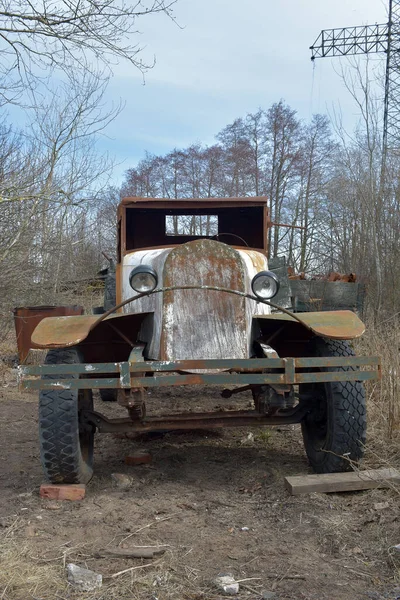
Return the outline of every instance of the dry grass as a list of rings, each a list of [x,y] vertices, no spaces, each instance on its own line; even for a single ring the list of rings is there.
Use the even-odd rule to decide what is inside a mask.
[[[64,591],[66,586],[61,565],[51,562],[43,562],[39,559],[35,559],[32,555],[32,546],[27,541],[23,534],[26,526],[21,519],[16,519],[10,526],[4,529],[0,539],[0,598],[6,600],[10,599],[17,600],[25,600],[29,598],[55,598],[57,593]]]
[[[97,549],[87,547],[83,544],[78,547],[70,548],[64,545],[47,553],[35,549],[35,540],[26,536],[30,526],[21,519],[17,520],[4,530],[0,538],[0,600],[54,600],[58,598],[62,600],[72,599],[81,600],[111,600],[128,598],[134,600],[155,595],[158,590],[162,590],[165,600],[180,598],[197,598],[197,574],[195,569],[190,569],[183,564],[172,548],[161,558],[150,561],[135,561],[134,565],[118,568],[118,563],[111,560],[98,564],[95,558]],[[69,584],[66,575],[66,564],[71,562],[103,574],[103,586],[91,592],[83,593]],[[99,548],[104,544],[99,539]]]
[[[11,331],[0,340],[0,386],[8,386],[11,380],[16,379],[12,371],[18,358],[17,355],[17,351],[15,333]]]
[[[400,427],[400,325],[393,322],[388,322],[378,326],[372,326],[367,329],[366,333],[355,345],[357,354],[380,356],[382,361],[382,380],[371,382],[367,385],[368,429],[368,438],[367,453],[370,459],[377,458],[381,463],[399,466],[400,462],[400,445],[398,439]]]

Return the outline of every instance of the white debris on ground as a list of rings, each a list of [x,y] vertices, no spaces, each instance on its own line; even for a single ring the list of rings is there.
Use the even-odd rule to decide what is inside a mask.
[[[219,574],[216,578],[214,582],[216,586],[220,591],[226,595],[237,595],[239,592],[239,585],[236,581],[232,574]]]
[[[67,566],[67,578],[69,583],[81,591],[85,592],[89,592],[101,587],[102,585],[102,575],[94,572],[88,569],[80,567],[70,562]]]

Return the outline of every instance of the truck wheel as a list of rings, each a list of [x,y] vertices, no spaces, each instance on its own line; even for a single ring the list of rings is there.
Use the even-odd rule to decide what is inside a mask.
[[[303,384],[299,386],[300,397],[305,394],[313,407],[302,423],[302,431],[305,448],[310,464],[316,473],[330,473],[347,471],[362,458],[366,439],[366,411],[364,386],[361,382],[334,382]],[[320,338],[315,338],[310,345],[308,356],[319,357],[340,357],[355,356],[347,341],[339,341]],[[342,370],[356,370],[352,366]],[[337,370],[337,368],[330,368],[326,370]]]
[[[44,473],[50,482],[67,484],[76,483],[86,483],[91,479],[93,472],[93,458],[94,430],[80,428],[79,417],[79,411],[83,408],[93,410],[92,390],[61,389],[59,390],[41,390],[39,397],[39,427],[41,460]],[[73,364],[81,362],[80,354],[76,348],[51,349],[46,356],[45,364],[51,365],[62,364]],[[78,375],[67,375],[61,376],[45,375],[42,379],[55,379],[78,378]]]
[[[117,400],[118,389],[105,388],[103,389],[99,389],[101,400],[105,402],[116,402]]]

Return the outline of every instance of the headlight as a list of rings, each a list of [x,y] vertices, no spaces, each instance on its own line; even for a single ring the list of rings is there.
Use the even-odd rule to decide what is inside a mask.
[[[136,292],[140,293],[151,292],[156,288],[158,281],[157,275],[155,271],[152,267],[144,265],[140,265],[135,268],[131,271],[129,278],[129,282],[131,286]]]
[[[256,274],[253,279],[251,285],[254,294],[261,299],[266,300],[273,298],[277,294],[279,290],[280,284],[278,277],[274,273],[270,271],[263,271]]]

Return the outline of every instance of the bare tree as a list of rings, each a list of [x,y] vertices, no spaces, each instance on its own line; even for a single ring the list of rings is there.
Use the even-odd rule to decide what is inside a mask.
[[[250,113],[246,115],[245,122],[245,129],[248,137],[251,150],[250,149],[250,154],[253,164],[251,169],[254,181],[254,191],[257,196],[262,195],[265,191],[265,184],[263,187],[263,179],[262,174],[265,169],[265,164],[267,148],[266,114],[261,108],[256,113],[252,114]]]
[[[99,156],[96,151],[96,138],[113,114],[103,115],[98,108],[105,85],[87,75],[73,86],[65,85],[54,91],[54,96],[46,103],[36,105],[34,118],[27,132],[17,134],[5,126],[0,131],[1,142],[0,157],[0,290],[0,305],[4,309],[27,302],[56,302],[64,281],[93,276],[101,263],[100,244],[96,232],[96,221],[101,213],[100,205],[105,202],[103,189],[107,189],[109,173],[112,163],[105,157]]]
[[[248,180],[250,177],[250,164],[249,159],[251,152],[249,141],[243,119],[236,119],[234,122],[228,125],[217,135],[217,139],[225,153],[224,167],[225,193],[228,196],[246,196],[251,186]]]
[[[272,220],[277,223],[281,222],[285,206],[289,198],[290,193],[298,183],[298,173],[297,168],[300,155],[300,147],[301,125],[294,111],[282,101],[272,106],[267,113],[267,127],[269,146],[269,154],[267,162],[269,187],[268,191],[270,200],[270,212]],[[270,230],[270,236],[269,243],[271,256],[277,256],[280,251],[281,236],[279,225]]]
[[[141,57],[142,46],[131,41],[137,39],[137,23],[150,14],[163,13],[173,19],[172,9],[176,0],[139,0],[135,1],[113,0],[62,0],[55,2],[48,0],[0,0],[0,93],[6,101],[15,101],[26,87],[32,87],[41,79],[48,78],[56,70],[69,74],[84,70],[98,73],[104,69],[109,70],[121,60],[125,60],[143,72],[152,66],[152,62],[144,62]]]
[[[288,233],[289,239],[288,255],[289,262],[301,272],[320,270],[326,268],[326,261],[325,240],[322,242],[322,235],[325,231],[326,215],[326,190],[332,176],[332,165],[336,151],[336,147],[332,139],[329,121],[327,117],[322,115],[313,115],[311,123],[302,127],[299,156],[297,165],[298,179],[298,185],[290,191],[293,199],[288,211],[288,217],[294,227],[299,225],[301,229],[291,228]]]
[[[365,73],[361,68],[359,62],[355,61],[346,70],[342,70],[342,78],[358,109],[360,119],[354,134],[350,134],[344,128],[339,117],[335,123],[335,131],[340,141],[341,149],[337,169],[342,182],[347,182],[343,198],[338,200],[332,207],[334,215],[336,206],[344,206],[348,217],[346,228],[352,230],[344,244],[344,233],[340,236],[343,241],[341,245],[343,259],[366,280],[370,283],[370,295],[371,305],[377,313],[383,298],[383,284],[385,280],[385,264],[387,260],[385,242],[387,235],[385,228],[387,215],[390,208],[392,190],[390,185],[383,185],[382,168],[381,112],[380,101],[372,91],[372,81],[366,65]],[[387,155],[387,164],[398,162],[394,156]]]

